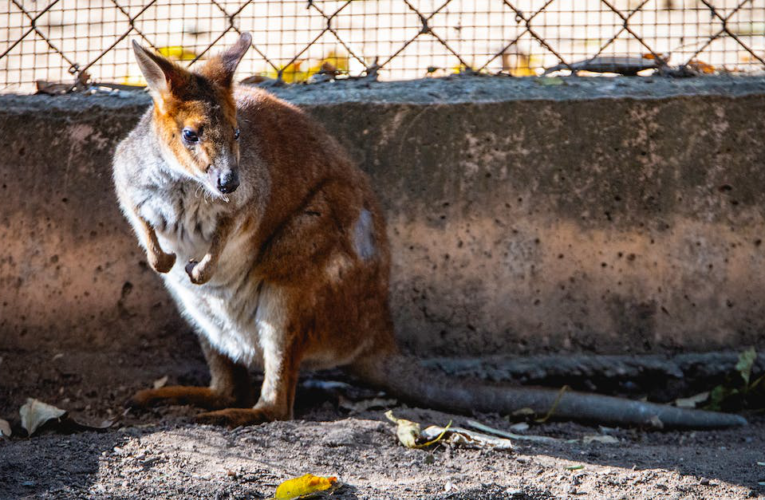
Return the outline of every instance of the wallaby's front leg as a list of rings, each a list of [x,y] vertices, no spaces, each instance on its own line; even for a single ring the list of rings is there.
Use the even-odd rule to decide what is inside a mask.
[[[131,407],[143,408],[160,405],[191,405],[209,409],[215,409],[231,407],[247,407],[253,404],[253,396],[247,367],[235,363],[229,358],[215,350],[204,337],[199,338],[211,373],[211,382],[209,387],[185,386],[170,386],[157,389],[147,389],[139,391],[126,404]]]
[[[225,247],[233,225],[233,217],[223,217],[219,222],[210,244],[210,247],[206,255],[199,262],[192,260],[186,265],[185,269],[190,278],[191,282],[195,284],[203,284],[209,281],[214,274],[216,270],[219,259]]]
[[[136,212],[135,217],[138,221],[146,248],[148,261],[151,267],[158,273],[168,273],[172,268],[176,260],[176,255],[173,253],[165,253],[161,247],[156,234],[154,227]]]

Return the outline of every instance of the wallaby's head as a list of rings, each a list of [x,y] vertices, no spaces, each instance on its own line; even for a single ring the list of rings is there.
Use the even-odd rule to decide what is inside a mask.
[[[133,46],[138,64],[147,82],[149,90],[154,100],[154,127],[171,158],[172,167],[202,183],[215,195],[223,195],[234,192],[239,185],[239,129],[232,89],[234,72],[251,43],[251,36],[245,32],[233,47],[211,58],[199,70],[189,71],[143,47],[134,40]]]

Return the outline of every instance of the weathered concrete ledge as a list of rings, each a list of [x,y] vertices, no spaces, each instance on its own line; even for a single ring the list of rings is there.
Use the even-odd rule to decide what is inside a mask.
[[[344,143],[371,177],[386,207],[394,258],[392,298],[400,339],[418,354],[469,355],[569,352],[626,354],[710,351],[765,344],[765,248],[765,78],[714,77],[701,79],[567,79],[563,85],[546,85],[530,79],[468,78],[398,83],[346,82],[272,90],[307,109]],[[130,130],[149,103],[147,96],[0,96],[0,128],[7,147],[0,161],[0,349],[175,349],[188,333],[119,213],[112,188],[110,158],[116,144]]]

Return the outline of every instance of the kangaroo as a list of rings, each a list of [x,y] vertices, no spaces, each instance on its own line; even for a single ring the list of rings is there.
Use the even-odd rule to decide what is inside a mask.
[[[233,74],[252,41],[246,32],[235,45],[208,60],[197,71],[189,71],[133,42],[136,59],[154,103],[127,138],[119,144],[114,157],[114,186],[122,210],[133,228],[152,268],[159,273],[183,315],[197,331],[212,376],[209,387],[174,386],[138,391],[129,403],[137,408],[160,404],[190,404],[209,410],[197,416],[199,423],[239,426],[292,418],[299,368],[345,367],[350,373],[406,402],[461,414],[474,411],[510,413],[526,407],[542,415],[555,408],[554,417],[612,424],[645,424],[659,419],[665,427],[719,427],[746,424],[741,416],[689,410],[599,395],[456,380],[424,368],[398,351],[388,302],[390,255],[384,215],[367,178],[332,137],[301,110],[260,89],[234,85]],[[250,367],[263,368],[264,379],[257,402],[247,374]]]

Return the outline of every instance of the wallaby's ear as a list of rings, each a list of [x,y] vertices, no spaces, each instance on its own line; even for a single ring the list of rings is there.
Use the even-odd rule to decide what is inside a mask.
[[[143,47],[134,39],[132,43],[138,65],[147,82],[149,89],[155,98],[156,101],[168,96],[173,90],[178,90],[186,79],[187,71],[161,56],[150,51]]]
[[[244,32],[233,46],[208,60],[206,64],[201,68],[200,73],[214,81],[226,87],[231,86],[234,74],[240,62],[247,51],[251,47],[252,37],[248,32]]]

